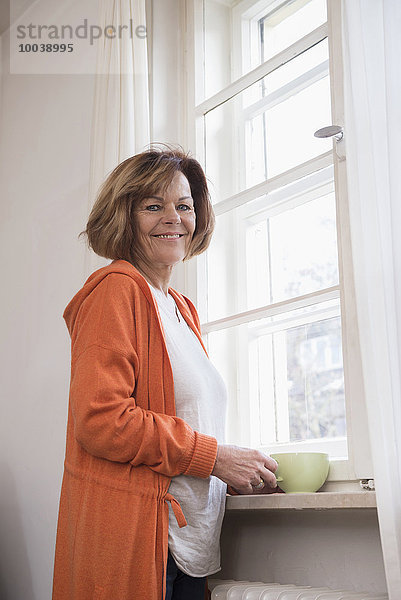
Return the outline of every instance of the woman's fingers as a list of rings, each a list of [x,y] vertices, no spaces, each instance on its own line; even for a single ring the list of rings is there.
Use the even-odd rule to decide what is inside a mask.
[[[277,469],[278,465],[276,461],[269,456],[259,451],[255,451],[254,459],[256,462],[256,470],[254,478],[250,480],[251,486],[255,488],[255,487],[259,486],[258,489],[267,486],[274,488],[277,486],[276,478],[274,474]],[[260,484],[262,483],[266,484],[263,486]]]
[[[277,483],[275,475],[270,469],[265,468],[260,474],[260,477],[264,480],[265,484],[270,486],[271,487],[276,487]]]
[[[242,494],[249,494],[253,493],[255,489],[262,489],[266,487],[275,488],[277,484],[274,472],[277,468],[277,463],[269,456],[257,450],[226,445],[220,445],[218,448],[217,459],[212,474],[224,481]],[[264,486],[259,485],[264,481]]]
[[[274,459],[267,455],[264,455],[268,458],[267,459],[265,462],[265,467],[271,471],[275,472],[277,470],[278,466],[278,464]]]
[[[259,489],[266,486],[275,488],[277,486],[277,482],[274,473],[267,469],[264,469],[259,472],[259,476],[250,481],[252,487]]]
[[[262,488],[261,489],[253,488],[252,489],[252,494],[256,495],[259,494],[264,494],[264,495],[268,494],[277,493],[277,492],[279,489],[277,486],[271,487],[267,484]]]

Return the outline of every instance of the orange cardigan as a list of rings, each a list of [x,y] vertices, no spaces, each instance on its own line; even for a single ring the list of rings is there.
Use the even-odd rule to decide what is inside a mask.
[[[181,527],[187,524],[178,503],[168,492],[171,477],[182,474],[206,478],[212,473],[218,445],[214,438],[194,431],[175,414],[173,378],[158,310],[147,282],[131,263],[124,260],[116,260],[92,274],[67,306],[63,315],[71,336],[71,372],[65,465],[60,501],[54,569],[53,600],[163,600],[165,593],[165,573],[168,549],[168,502],[170,502]],[[202,343],[198,316],[192,302],[170,289],[183,317]]]

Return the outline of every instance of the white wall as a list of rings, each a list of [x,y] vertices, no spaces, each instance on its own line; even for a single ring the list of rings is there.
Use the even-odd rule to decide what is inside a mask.
[[[376,509],[341,509],[337,510],[311,510],[243,512],[228,511],[224,519],[222,537],[222,571],[215,576],[219,578],[296,584],[316,587],[325,586],[335,589],[376,592],[387,592]]]
[[[84,246],[75,239],[85,222],[87,207],[89,151],[93,82],[92,76],[8,75],[8,33],[2,35],[2,94],[0,132],[0,167],[1,195],[0,238],[2,261],[2,293],[0,316],[2,338],[1,443],[0,598],[9,600],[48,600],[50,595],[57,508],[62,471],[69,379],[69,338],[62,316],[63,309],[84,276]]]

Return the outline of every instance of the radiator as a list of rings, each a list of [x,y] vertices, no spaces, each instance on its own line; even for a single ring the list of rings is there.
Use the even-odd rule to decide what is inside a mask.
[[[298,586],[287,584],[269,583],[257,582],[213,579],[209,581],[209,588],[212,600],[388,600],[388,595],[384,593],[360,592],[341,590],[335,590],[324,587],[319,587]]]

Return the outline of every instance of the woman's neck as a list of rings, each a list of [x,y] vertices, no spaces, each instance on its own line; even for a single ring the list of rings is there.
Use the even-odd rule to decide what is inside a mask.
[[[168,290],[173,268],[172,266],[168,266],[162,265],[159,269],[154,265],[148,265],[142,262],[134,264],[137,269],[144,277],[154,288],[158,289],[163,292],[167,297],[168,293]]]

